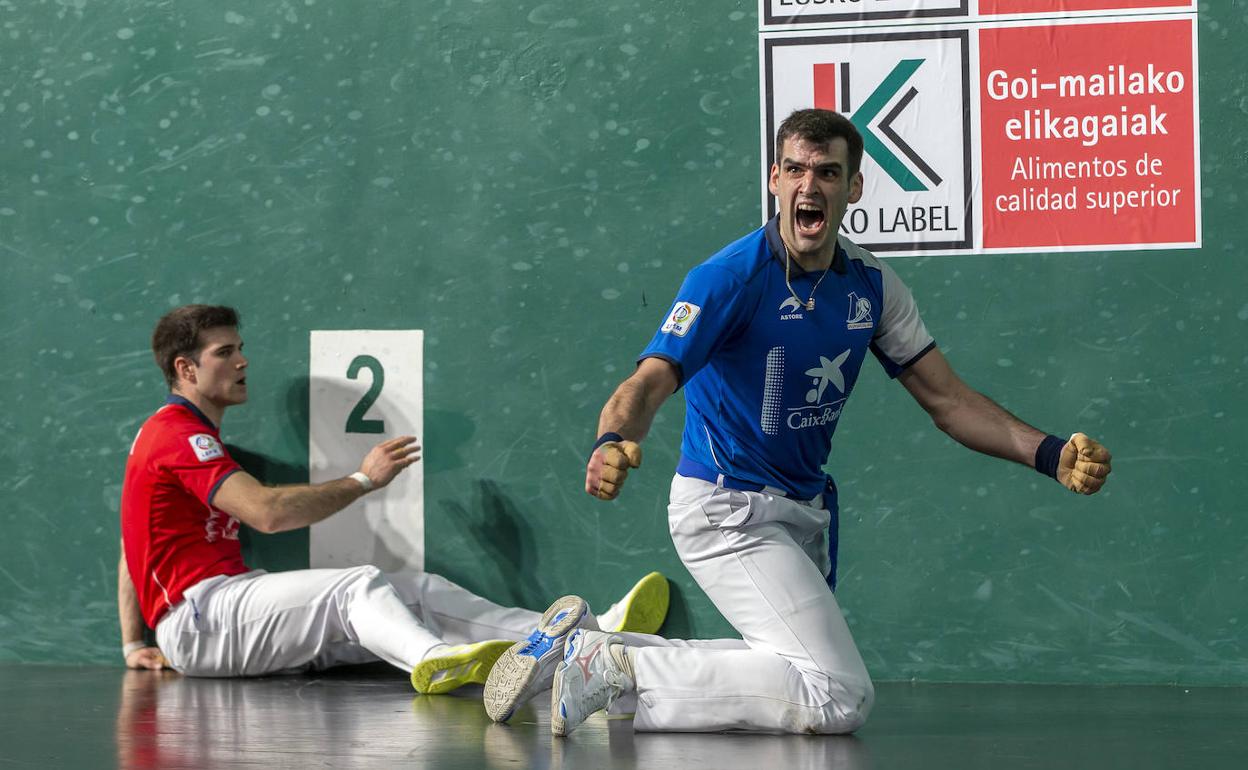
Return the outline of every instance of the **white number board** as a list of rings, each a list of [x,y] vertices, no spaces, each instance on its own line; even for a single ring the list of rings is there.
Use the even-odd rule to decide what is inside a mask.
[[[381,441],[401,435],[415,435],[423,448],[423,332],[419,330],[392,331],[388,330],[311,331],[310,370],[309,465],[311,482],[317,483],[343,477],[357,470],[368,451]],[[344,510],[310,527],[310,567],[343,567],[371,564],[387,572],[424,568],[423,505],[423,460],[404,470],[388,487],[368,494]]]

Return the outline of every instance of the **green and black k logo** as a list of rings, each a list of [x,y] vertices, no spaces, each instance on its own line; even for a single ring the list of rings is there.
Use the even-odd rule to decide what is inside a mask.
[[[926,60],[922,59],[905,59],[898,62],[891,71],[855,109],[851,100],[849,62],[814,64],[815,107],[838,111],[850,118],[863,137],[865,152],[906,192],[924,192],[939,186],[943,181],[930,164],[895,130],[894,123],[919,94],[917,87],[907,84]],[[926,180],[920,178],[899,158],[898,153],[907,158]]]

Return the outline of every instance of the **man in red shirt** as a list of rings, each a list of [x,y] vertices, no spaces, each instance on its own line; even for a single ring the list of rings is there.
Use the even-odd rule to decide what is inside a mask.
[[[667,605],[667,583],[657,572],[644,577],[624,599],[595,620],[582,600],[568,596],[545,614],[498,606],[436,575],[420,573],[385,576],[375,566],[270,573],[246,567],[238,538],[240,521],[265,534],[305,527],[332,515],[371,490],[383,488],[420,457],[420,447],[411,435],[381,441],[364,457],[359,470],[343,478],[318,484],[266,487],[233,461],[220,439],[219,426],[226,409],[247,400],[246,367],[237,312],[228,307],[191,305],[172,310],[158,322],[152,338],[152,350],[171,390],[164,406],[146,421],[135,438],[126,467],[121,504],[122,553],[119,565],[118,598],[125,661],[130,668],[170,667],[197,676],[250,676],[382,659],[411,673],[413,687],[422,692],[444,692],[470,682],[483,682],[495,660],[513,641],[529,637],[555,640],[552,662],[533,674],[547,679],[561,653],[563,639],[577,624],[653,632],[662,621]],[[143,642],[144,622],[156,631],[157,647]]]

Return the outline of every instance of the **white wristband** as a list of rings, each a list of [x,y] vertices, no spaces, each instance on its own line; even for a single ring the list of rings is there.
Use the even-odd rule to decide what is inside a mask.
[[[123,658],[128,658],[131,653],[137,650],[144,648],[148,646],[145,641],[133,641],[124,644],[122,649],[123,653]]]
[[[370,491],[374,488],[374,484],[370,477],[362,472],[358,471],[349,475],[349,477],[357,481],[366,493]]]

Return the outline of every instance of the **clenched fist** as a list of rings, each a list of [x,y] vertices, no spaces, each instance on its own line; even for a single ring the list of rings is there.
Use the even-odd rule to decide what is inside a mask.
[[[1075,433],[1062,449],[1057,470],[1057,480],[1064,486],[1074,492],[1087,495],[1094,494],[1102,487],[1111,470],[1111,454],[1103,445],[1081,433]]]
[[[606,442],[591,454],[587,465],[586,484],[586,492],[603,500],[611,500],[617,497],[630,469],[640,467],[643,452],[636,442],[626,440]]]

